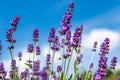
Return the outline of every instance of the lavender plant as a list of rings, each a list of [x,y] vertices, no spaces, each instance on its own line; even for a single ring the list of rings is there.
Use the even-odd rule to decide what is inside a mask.
[[[85,72],[82,72],[78,70],[80,63],[82,66],[83,57],[84,57],[82,53],[81,52],[83,47],[82,43],[83,39],[82,40],[83,29],[83,25],[77,26],[75,29],[75,31],[72,37],[72,31],[70,30],[72,26],[71,22],[73,9],[74,8],[74,4],[72,1],[69,5],[67,10],[64,15],[61,23],[59,32],[60,36],[59,38],[55,33],[56,31],[54,27],[52,27],[47,40],[49,45],[49,49],[47,54],[46,57],[45,65],[42,69],[41,66],[41,59],[37,56],[41,56],[39,44],[38,45],[39,39],[39,31],[36,27],[34,30],[32,35],[33,37],[33,43],[28,44],[27,51],[27,52],[29,56],[25,63],[26,67],[24,71],[20,72],[20,65],[22,58],[22,56],[24,56],[21,51],[18,53],[19,63],[19,65],[16,64],[17,60],[15,59],[14,50],[14,45],[16,42],[16,40],[14,38],[14,34],[17,29],[16,30],[20,17],[18,15],[13,18],[10,23],[12,25],[11,26],[8,30],[7,28],[6,36],[6,40],[9,44],[8,49],[10,52],[11,62],[11,66],[10,64],[11,69],[9,73],[5,70],[4,65],[2,61],[0,61],[0,79],[5,80],[107,80],[106,75],[108,74],[107,71],[108,66],[111,72],[110,75],[115,75],[115,73],[114,73],[117,61],[117,57],[113,57],[113,58],[109,67],[107,63],[108,61],[108,57],[105,55],[108,55],[109,51],[110,44],[110,40],[109,38],[105,38],[105,39],[101,45],[100,48],[99,58],[98,65],[97,69],[94,73],[93,70],[95,64],[97,66],[93,61],[94,55],[96,53],[97,49],[97,41],[94,42],[92,52],[90,61],[88,65],[88,69],[85,70]],[[62,53],[59,59],[60,61],[61,59],[61,64],[57,65],[57,68],[55,68],[55,55],[56,57],[58,51],[62,51]],[[2,45],[0,40],[0,57],[2,53]],[[116,77],[116,80],[120,80],[120,75]],[[72,68],[74,71],[73,73],[69,74],[69,73]],[[72,58],[74,55],[76,59],[72,60]],[[74,67],[71,67],[70,64],[73,64]],[[9,74],[9,76],[7,79],[7,74]],[[73,61],[74,63],[71,62]]]

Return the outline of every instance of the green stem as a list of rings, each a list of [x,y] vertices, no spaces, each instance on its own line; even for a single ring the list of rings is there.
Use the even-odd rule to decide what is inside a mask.
[[[65,74],[66,63],[66,59],[63,60],[65,60],[64,65],[64,72]]]
[[[63,69],[65,59],[62,57],[62,67]],[[65,45],[63,45],[63,51],[62,56],[64,56],[65,49]]]
[[[34,44],[34,48],[33,57],[33,64],[36,56],[36,50],[37,42],[35,40]]]
[[[54,61],[55,55],[55,51],[53,52],[52,61],[51,69],[53,72]]]
[[[66,69],[65,78],[67,75],[68,71],[71,59],[72,57],[73,51],[72,49],[71,55],[68,61],[68,64]]]
[[[48,79],[46,80],[49,80],[50,79],[51,71],[49,68],[47,72],[48,72]],[[51,43],[50,41],[49,46],[48,54],[50,54],[51,44]]]
[[[18,71],[18,75],[20,75],[20,70],[19,72],[20,68],[20,62],[22,61],[19,61]]]
[[[65,43],[63,43],[63,51],[62,55],[63,56],[65,52]],[[62,57],[62,69],[64,65],[64,58]],[[65,36],[63,36],[63,39],[65,39]],[[65,69],[63,69],[63,70],[64,70]]]
[[[54,62],[55,55],[55,51],[53,52],[52,61],[51,68],[51,72],[53,72]],[[52,74],[51,76],[51,80],[52,80]]]

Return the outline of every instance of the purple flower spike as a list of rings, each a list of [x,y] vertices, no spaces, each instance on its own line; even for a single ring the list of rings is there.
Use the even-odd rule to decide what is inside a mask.
[[[37,28],[35,30],[34,28],[33,37],[33,41],[38,42],[38,40],[39,32]]]
[[[16,15],[18,16],[16,16],[12,19],[10,23],[11,25],[12,26],[16,28],[17,25],[19,21],[20,17],[21,16]]]
[[[92,51],[96,51],[97,45],[97,41],[95,41],[93,47]]]
[[[51,41],[52,43],[55,36],[55,31],[54,27],[52,28],[51,29],[51,30],[49,34],[48,41],[49,42],[51,43]]]
[[[2,63],[0,63],[0,75],[1,73],[4,78],[7,74],[7,73],[4,68],[4,64]]]
[[[110,42],[109,38],[106,38],[102,44],[101,45],[100,52],[102,53],[99,55],[105,55],[109,53],[109,44]]]
[[[72,46],[76,48],[77,47],[81,47],[82,36],[83,26],[82,24],[81,26],[76,28],[75,31],[73,38],[72,45]]]
[[[71,37],[71,31],[68,31],[66,35],[66,39],[65,44],[68,45],[70,41]]]
[[[111,61],[111,66],[110,67],[111,69],[115,69],[115,68],[117,61],[117,57],[113,57],[113,59]]]
[[[10,43],[15,43],[17,41],[13,39],[13,34],[12,36],[13,30],[12,28],[8,29],[7,28],[6,37],[6,41]]]
[[[33,68],[34,73],[35,72],[39,70],[40,61],[38,60],[39,61],[34,61]]]
[[[82,78],[80,77],[78,78],[76,79],[78,80],[82,80]]]
[[[53,45],[52,43],[51,49],[54,51],[58,51],[60,46],[59,41],[58,35],[57,37],[56,35],[53,41]]]
[[[93,63],[91,63],[89,67],[89,69],[92,69],[93,67]]]
[[[57,66],[57,72],[61,72],[62,71],[62,67],[61,66]]]
[[[11,74],[9,75],[12,79],[13,77],[14,71],[17,72],[18,72],[18,67],[16,65],[16,60],[12,60],[11,65],[11,71],[9,73]],[[17,73],[16,72],[16,74],[17,74]]]
[[[68,54],[64,54],[63,57],[65,59],[66,59],[71,55],[67,53]]]
[[[120,76],[118,76],[117,80],[120,80]]]
[[[106,57],[102,55],[100,55],[100,58],[98,66],[99,67],[95,74],[95,80],[104,80],[105,75],[106,77],[106,73],[107,61],[107,57]]]
[[[40,47],[38,45],[36,48],[36,55],[40,55]]]
[[[21,61],[22,53],[23,52],[19,52],[18,55],[20,61]]]
[[[77,58],[77,62],[79,65],[81,61],[82,63],[82,60],[81,60],[83,56],[81,53]]]
[[[45,68],[47,67],[43,68],[42,72],[41,70],[40,73],[41,80],[47,80],[48,79],[47,68]]]
[[[21,79],[27,80],[28,73],[29,73],[28,69],[27,69],[23,72],[21,72],[21,76],[20,74]]]
[[[46,65],[50,65],[51,64],[50,59],[51,59],[51,55],[49,54],[47,54],[46,57]]]
[[[34,52],[34,48],[33,44],[29,44],[27,50],[27,52],[31,53]]]
[[[61,25],[61,30],[58,32],[62,35],[65,35],[68,30],[69,30],[71,26],[71,21],[70,23],[72,16],[72,10],[74,6],[73,2],[72,4],[71,2],[68,7],[68,9],[64,16],[63,15],[63,19]]]

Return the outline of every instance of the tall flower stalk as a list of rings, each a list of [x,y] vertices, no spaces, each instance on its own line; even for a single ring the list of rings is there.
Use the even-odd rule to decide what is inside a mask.
[[[95,41],[93,47],[91,56],[88,68],[87,72],[86,70],[85,80],[89,79],[90,77],[89,78],[91,70],[93,66],[90,65],[93,65],[93,59],[96,51],[97,45],[97,41]],[[93,77],[92,76],[92,78],[93,78]]]
[[[16,80],[16,75],[17,77],[16,69],[15,71],[14,65],[12,65],[13,64],[15,64],[14,61],[15,63],[14,56],[14,43],[17,41],[13,38],[13,34],[16,30],[16,28],[18,24],[20,17],[21,16],[16,15],[18,16],[16,16],[12,19],[10,23],[12,27],[8,29],[7,28],[6,36],[6,40],[9,44],[10,42],[10,46],[8,46],[8,48],[10,52],[11,57],[11,67],[13,75],[13,79]]]

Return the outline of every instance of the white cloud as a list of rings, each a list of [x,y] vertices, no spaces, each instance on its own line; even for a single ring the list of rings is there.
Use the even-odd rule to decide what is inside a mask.
[[[118,65],[117,63],[116,69],[120,69],[120,62]]]
[[[110,38],[110,49],[114,50],[116,48],[119,46],[120,46],[120,42],[119,44],[120,40],[120,33],[118,32],[106,29],[95,29],[91,31],[89,32],[91,33],[87,33],[84,37],[83,35],[83,45],[87,48],[91,48],[92,49],[93,44],[96,40],[97,41],[99,46],[100,46],[100,45],[106,37]]]

